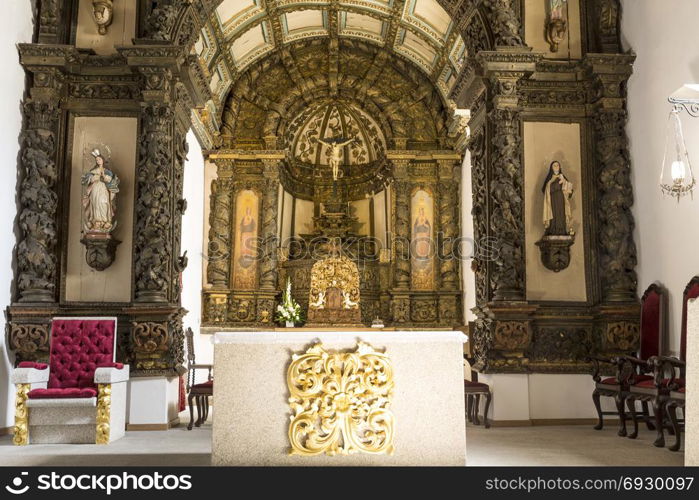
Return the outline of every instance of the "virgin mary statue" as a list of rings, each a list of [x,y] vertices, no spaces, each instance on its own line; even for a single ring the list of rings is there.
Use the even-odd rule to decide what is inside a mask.
[[[561,165],[558,161],[554,161],[550,164],[549,171],[542,187],[542,191],[544,195],[544,200],[543,219],[545,230],[545,236],[560,236],[573,235],[570,201],[573,191],[573,185],[565,176],[562,171]]]
[[[81,183],[85,188],[82,201],[84,216],[84,229],[86,233],[99,233],[110,234],[116,227],[115,214],[116,208],[115,197],[119,190],[119,178],[109,169],[105,165],[105,159],[99,150],[95,149],[90,153],[94,158],[95,164],[88,173],[82,174]]]

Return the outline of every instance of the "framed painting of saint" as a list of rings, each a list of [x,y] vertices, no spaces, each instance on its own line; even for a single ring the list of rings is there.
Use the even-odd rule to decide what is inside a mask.
[[[434,290],[434,258],[435,252],[434,229],[434,202],[432,194],[426,190],[420,189],[413,193],[411,201],[411,280],[412,288],[418,290]]]
[[[236,221],[233,260],[233,287],[237,289],[255,289],[257,285],[257,268],[259,211],[259,197],[253,190],[243,190],[236,196]]]

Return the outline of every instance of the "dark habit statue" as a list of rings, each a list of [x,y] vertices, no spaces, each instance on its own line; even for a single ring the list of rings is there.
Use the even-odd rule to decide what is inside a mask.
[[[568,267],[570,260],[570,247],[573,243],[575,235],[572,225],[572,214],[570,200],[573,193],[573,185],[563,172],[560,161],[554,161],[550,164],[546,178],[542,186],[542,192],[544,197],[543,214],[544,236],[535,244],[540,248],[542,263],[547,269],[558,272]]]
[[[573,235],[570,201],[573,191],[573,186],[563,172],[559,161],[553,161],[549,167],[549,171],[542,187],[542,192],[544,195],[544,200],[543,221],[545,229],[545,236],[556,236]]]

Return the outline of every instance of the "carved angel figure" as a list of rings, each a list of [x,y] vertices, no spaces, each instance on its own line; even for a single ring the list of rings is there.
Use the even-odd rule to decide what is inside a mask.
[[[310,307],[317,309],[324,309],[325,307],[325,303],[326,299],[325,296],[325,292],[320,292],[316,301],[310,304],[309,303]]]
[[[353,309],[359,306],[358,302],[354,301],[351,300],[350,295],[348,292],[342,292],[343,302],[343,308],[346,309]]]
[[[110,233],[116,229],[117,223],[115,219],[116,211],[116,195],[119,191],[119,179],[114,172],[107,168],[105,159],[98,148],[90,152],[94,158],[95,164],[93,168],[82,176],[81,183],[85,187],[82,202],[84,217],[83,227],[86,233]]]

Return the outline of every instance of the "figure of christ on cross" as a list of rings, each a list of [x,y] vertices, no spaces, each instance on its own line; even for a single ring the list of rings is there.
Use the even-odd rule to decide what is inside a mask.
[[[329,162],[330,167],[332,168],[333,180],[337,181],[339,177],[339,170],[342,160],[343,153],[342,148],[353,142],[356,139],[348,139],[341,137],[335,137],[327,139],[318,138],[319,142],[328,146],[331,148],[331,152]]]

